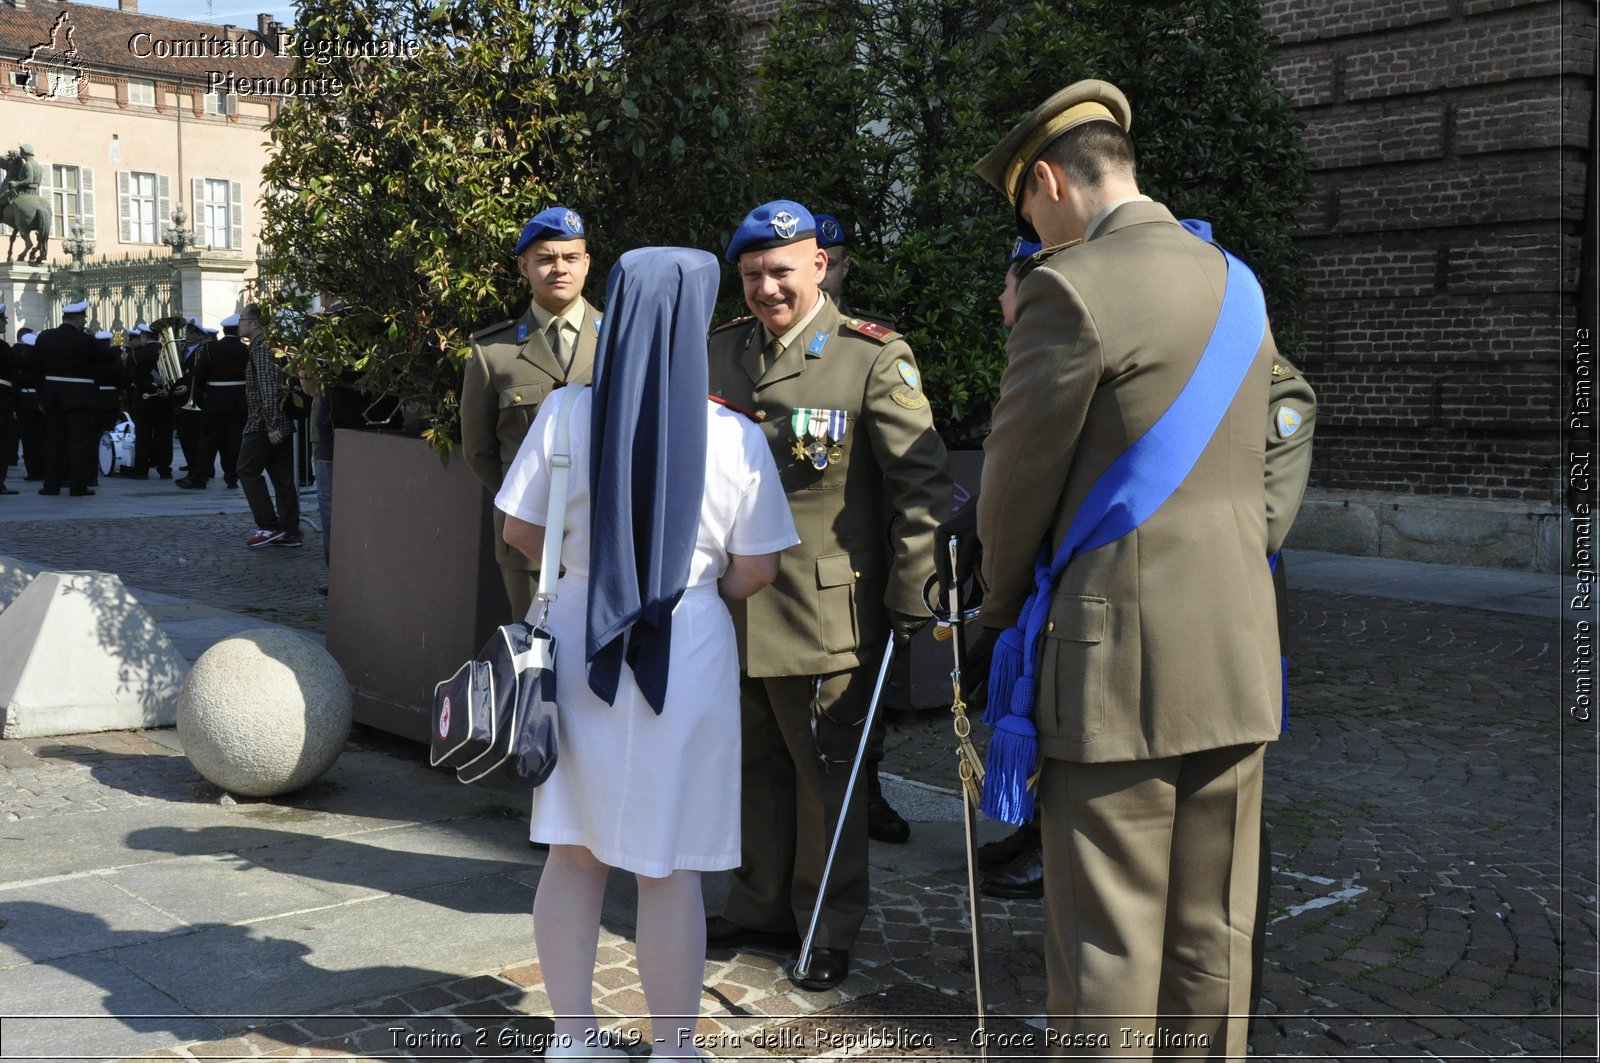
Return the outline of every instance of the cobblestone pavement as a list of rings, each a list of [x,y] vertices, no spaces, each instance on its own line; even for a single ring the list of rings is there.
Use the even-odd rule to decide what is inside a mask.
[[[303,523],[304,547],[248,549],[243,543],[256,528],[247,511],[215,514],[64,521],[13,521],[0,526],[0,552],[44,566],[117,572],[127,586],[190,598],[202,603],[308,631],[323,632],[326,600],[316,589],[327,582],[320,535],[309,521]]]
[[[1560,631],[1554,621],[1334,593],[1298,592],[1292,603],[1292,729],[1269,753],[1267,807],[1274,859],[1263,1011],[1251,1044],[1261,1058],[1595,1058],[1597,997],[1596,740],[1590,725],[1572,724],[1559,705]],[[799,994],[787,985],[777,955],[713,953],[702,1033],[716,1058],[971,1057],[970,1047],[946,1042],[841,1051],[777,1033],[805,1016],[805,1031],[860,1029],[859,1014],[905,1005],[908,987],[925,987],[956,1016],[970,1008],[970,968],[960,874],[953,872],[881,882],[856,957],[859,973],[833,994]],[[4,551],[30,561],[117,570],[130,583],[320,631],[322,568],[315,537],[301,550],[244,551],[246,516],[148,519],[135,537],[90,522],[6,525]],[[265,1025],[225,1041],[176,1047],[161,1057],[530,1055],[550,1028],[536,963],[340,1010],[349,1014]],[[986,905],[986,989],[996,1028],[1029,1031],[1044,997],[1040,904],[988,901]],[[180,757],[121,780],[98,775],[93,786],[57,788],[35,806],[14,791],[3,806],[7,816],[84,812],[149,799],[182,800],[197,781]],[[929,711],[892,723],[883,771],[932,786],[953,786],[947,715]],[[625,1030],[643,1005],[632,970],[632,944],[618,937],[601,949],[600,1008]],[[892,1027],[914,1033],[937,1024],[901,1012]],[[46,752],[3,743],[4,766]]]

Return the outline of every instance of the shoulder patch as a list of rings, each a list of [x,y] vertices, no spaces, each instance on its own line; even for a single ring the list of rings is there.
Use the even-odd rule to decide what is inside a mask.
[[[515,322],[512,318],[491,325],[472,333],[468,339],[475,343],[491,337],[500,332],[511,328]]]
[[[901,334],[876,322],[853,319],[846,319],[846,326],[851,330],[885,344],[897,339],[901,338]]]
[[[746,315],[731,320],[712,328],[712,333],[720,332],[738,325],[754,320],[753,315]]]
[[[1278,408],[1275,419],[1280,438],[1287,439],[1294,435],[1303,423],[1303,419],[1299,412],[1286,405]]]
[[[927,406],[926,396],[919,392],[912,392],[905,388],[896,388],[891,391],[891,398],[897,405],[909,410],[921,409]]]

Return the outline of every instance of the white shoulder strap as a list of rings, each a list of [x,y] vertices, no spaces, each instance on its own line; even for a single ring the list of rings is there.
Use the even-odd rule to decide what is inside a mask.
[[[568,384],[558,412],[554,452],[551,457],[550,490],[540,571],[536,599],[546,604],[556,597],[551,592],[559,571],[567,496],[567,485],[571,462],[570,431],[569,424],[573,409],[584,386]]]

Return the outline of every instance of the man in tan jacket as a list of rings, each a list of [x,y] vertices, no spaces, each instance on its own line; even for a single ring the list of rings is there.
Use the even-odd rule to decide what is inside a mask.
[[[828,257],[817,245],[815,220],[805,206],[781,199],[754,209],[736,231],[725,256],[736,265],[752,315],[713,331],[709,352],[711,393],[757,418],[773,452],[802,542],[782,553],[776,583],[747,601],[730,603],[740,647],[742,735],[742,864],[734,876],[724,914],[708,920],[708,947],[793,946],[809,923],[890,626],[909,633],[928,620],[921,589],[933,570],[933,532],[949,514],[952,492],[944,446],[936,433],[914,356],[901,335],[875,323],[842,315],[820,288]],[[809,972],[795,983],[812,990],[830,989],[848,974],[849,954],[866,912],[869,891],[863,785],[855,788],[821,913]]]
[[[1305,477],[1271,475],[1267,458],[1296,460],[1300,448],[1267,446],[1261,429],[1277,356],[1269,329],[1238,351],[1243,381],[1215,401],[1216,428],[1197,435],[1195,463],[1155,511],[1123,535],[1074,556],[1050,592],[1033,709],[1043,767],[1037,790],[1044,844],[1048,1019],[1060,1045],[1089,1055],[1244,1055],[1259,852],[1263,750],[1280,732],[1281,674],[1269,556],[1268,509],[1297,506]],[[1051,255],[1022,283],[979,494],[978,529],[984,546],[985,624],[1012,625],[1034,584],[1034,561],[1042,547],[1053,556],[1093,486],[1164,415],[1193,375],[1216,323],[1225,286],[1238,282],[1218,249],[1184,229],[1166,208],[1138,193],[1126,101],[1115,86],[1091,80],[1067,87],[1027,116],[977,167],[1014,205],[1023,234],[1051,246],[1082,240]],[[1298,429],[1292,410],[1283,417],[1288,438]]]
[[[533,300],[520,318],[502,322],[473,333],[471,357],[465,369],[461,393],[462,450],[468,463],[493,497],[498,491],[543,399],[556,385],[569,381],[588,384],[592,375],[601,314],[581,295],[590,265],[583,219],[575,212],[557,204],[528,221],[514,250],[520,274],[527,280]],[[529,612],[537,586],[537,563],[503,542],[503,515],[494,510],[495,548],[514,619],[522,619]]]

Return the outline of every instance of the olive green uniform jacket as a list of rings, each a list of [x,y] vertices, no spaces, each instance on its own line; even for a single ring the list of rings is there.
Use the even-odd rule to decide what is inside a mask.
[[[1160,508],[1132,533],[1072,560],[1054,589],[1040,656],[1035,720],[1044,756],[1068,761],[1105,762],[1160,758],[1277,738],[1281,712],[1281,671],[1269,555],[1267,486],[1286,510],[1303,492],[1309,446],[1267,446],[1261,412],[1270,406],[1277,353],[1269,331],[1221,422],[1186,479]],[[1131,201],[1116,208],[1088,241],[1057,252],[1024,280],[986,454],[977,512],[987,587],[983,621],[990,627],[1010,626],[1032,588],[1034,561],[1042,543],[1053,554],[1085,496],[1101,474],[1160,418],[1192,374],[1219,311],[1227,266],[1217,249],[1186,232],[1160,203]]]
[[[882,645],[889,628],[888,610],[926,616],[921,589],[933,570],[933,533],[950,512],[952,491],[945,448],[935,431],[912,351],[898,333],[841,314],[830,300],[764,373],[761,368],[765,331],[756,319],[742,319],[714,331],[709,344],[711,393],[756,415],[773,454],[801,537],[800,544],[783,552],[775,584],[745,602],[731,603],[744,673],[753,677],[830,674],[862,664],[858,651]],[[797,436],[790,414],[797,408],[845,411],[846,428],[836,456],[820,470],[794,453]]]
[[[467,462],[492,495],[497,494],[543,399],[561,382],[589,383],[592,379],[600,313],[584,299],[582,321],[569,373],[562,370],[530,307],[521,317],[493,325],[472,334],[472,355],[465,369],[461,395],[462,450]],[[494,509],[496,560],[504,568],[536,572],[538,563],[503,542],[504,513]],[[518,332],[526,326],[525,338],[518,340]]]

